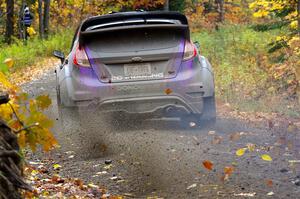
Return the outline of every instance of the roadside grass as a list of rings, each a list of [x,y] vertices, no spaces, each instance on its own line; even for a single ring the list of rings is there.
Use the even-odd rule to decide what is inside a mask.
[[[279,32],[285,30],[277,30],[265,32],[257,32],[246,26],[234,25],[226,26],[217,31],[212,31],[200,30],[199,32],[191,34],[193,41],[199,41],[200,45],[200,53],[207,57],[212,64],[215,72],[216,96],[222,101],[230,104],[237,109],[243,111],[277,112],[294,117],[299,117],[300,115],[299,109],[293,108],[297,105],[269,91],[266,86],[268,79],[268,75],[263,65],[260,61],[263,56],[268,56],[268,45],[276,36]]]
[[[18,69],[34,65],[38,62],[43,58],[52,56],[52,52],[57,49],[65,52],[68,52],[74,32],[71,30],[64,30],[63,32],[59,32],[55,34],[49,36],[49,38],[44,40],[39,40],[37,36],[28,40],[26,45],[20,40],[16,40],[12,45],[8,46],[4,44],[1,44],[0,55],[0,71],[7,72],[8,70],[7,66],[3,63],[5,59],[9,58],[13,59],[14,63],[13,67],[9,70],[12,72],[17,71]]]

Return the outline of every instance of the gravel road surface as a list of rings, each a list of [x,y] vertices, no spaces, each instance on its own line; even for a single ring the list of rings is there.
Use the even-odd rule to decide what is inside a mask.
[[[48,154],[36,153],[31,160],[49,158],[61,165],[60,174],[65,177],[77,177],[89,183],[91,182],[107,188],[110,193],[123,195],[127,198],[145,198],[149,197],[170,198],[300,198],[300,133],[298,129],[287,130],[287,126],[276,126],[270,129],[266,122],[256,123],[237,120],[233,118],[225,118],[219,117],[215,126],[210,128],[185,127],[177,120],[158,119],[154,120],[139,120],[130,122],[126,125],[120,125],[108,116],[96,118],[99,127],[86,128],[86,131],[62,132],[56,105],[55,76],[53,71],[48,71],[41,79],[25,84],[23,88],[32,95],[36,95],[48,92],[53,100],[53,107],[47,114],[56,121],[56,125],[53,129],[61,147]],[[241,148],[245,148],[256,146],[253,152],[247,150],[243,156],[236,156],[236,151]],[[225,166],[235,168],[229,178],[224,180],[224,170]],[[207,169],[203,166],[203,161],[209,161],[213,163],[212,171]],[[272,157],[273,161],[265,161],[260,157],[265,153]]]

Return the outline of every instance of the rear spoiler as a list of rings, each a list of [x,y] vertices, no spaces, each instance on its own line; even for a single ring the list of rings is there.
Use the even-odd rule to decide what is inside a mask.
[[[79,41],[80,45],[84,43],[84,40],[92,35],[107,33],[118,30],[141,29],[171,29],[175,31],[180,31],[184,33],[186,39],[190,40],[190,36],[187,18],[182,14],[177,12],[155,11],[152,12],[123,12],[105,15],[92,17],[87,19],[83,21],[79,28]],[[95,29],[91,29],[90,27],[95,27]],[[169,21],[170,23],[168,23],[165,21]],[[105,24],[110,24],[106,26]],[[175,23],[171,23],[173,21]]]

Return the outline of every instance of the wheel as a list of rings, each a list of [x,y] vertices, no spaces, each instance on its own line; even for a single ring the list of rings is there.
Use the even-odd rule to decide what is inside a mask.
[[[203,111],[200,120],[200,124],[202,124],[202,126],[213,126],[216,122],[216,108],[215,97],[214,95],[210,97],[205,97],[203,100]]]
[[[216,121],[216,113],[215,96],[210,96],[212,97],[207,97],[203,99],[203,109],[202,114],[192,114],[184,115],[181,119],[182,122],[185,127],[207,127],[211,127],[215,125]]]

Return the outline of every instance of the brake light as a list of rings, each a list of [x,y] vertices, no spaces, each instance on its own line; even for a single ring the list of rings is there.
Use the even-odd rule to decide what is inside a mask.
[[[77,46],[74,57],[73,62],[76,66],[85,67],[90,67],[90,63],[86,53],[83,47],[80,48],[78,47]]]
[[[184,61],[194,58],[197,54],[197,49],[190,41],[186,41],[185,44],[184,54],[183,59]]]

